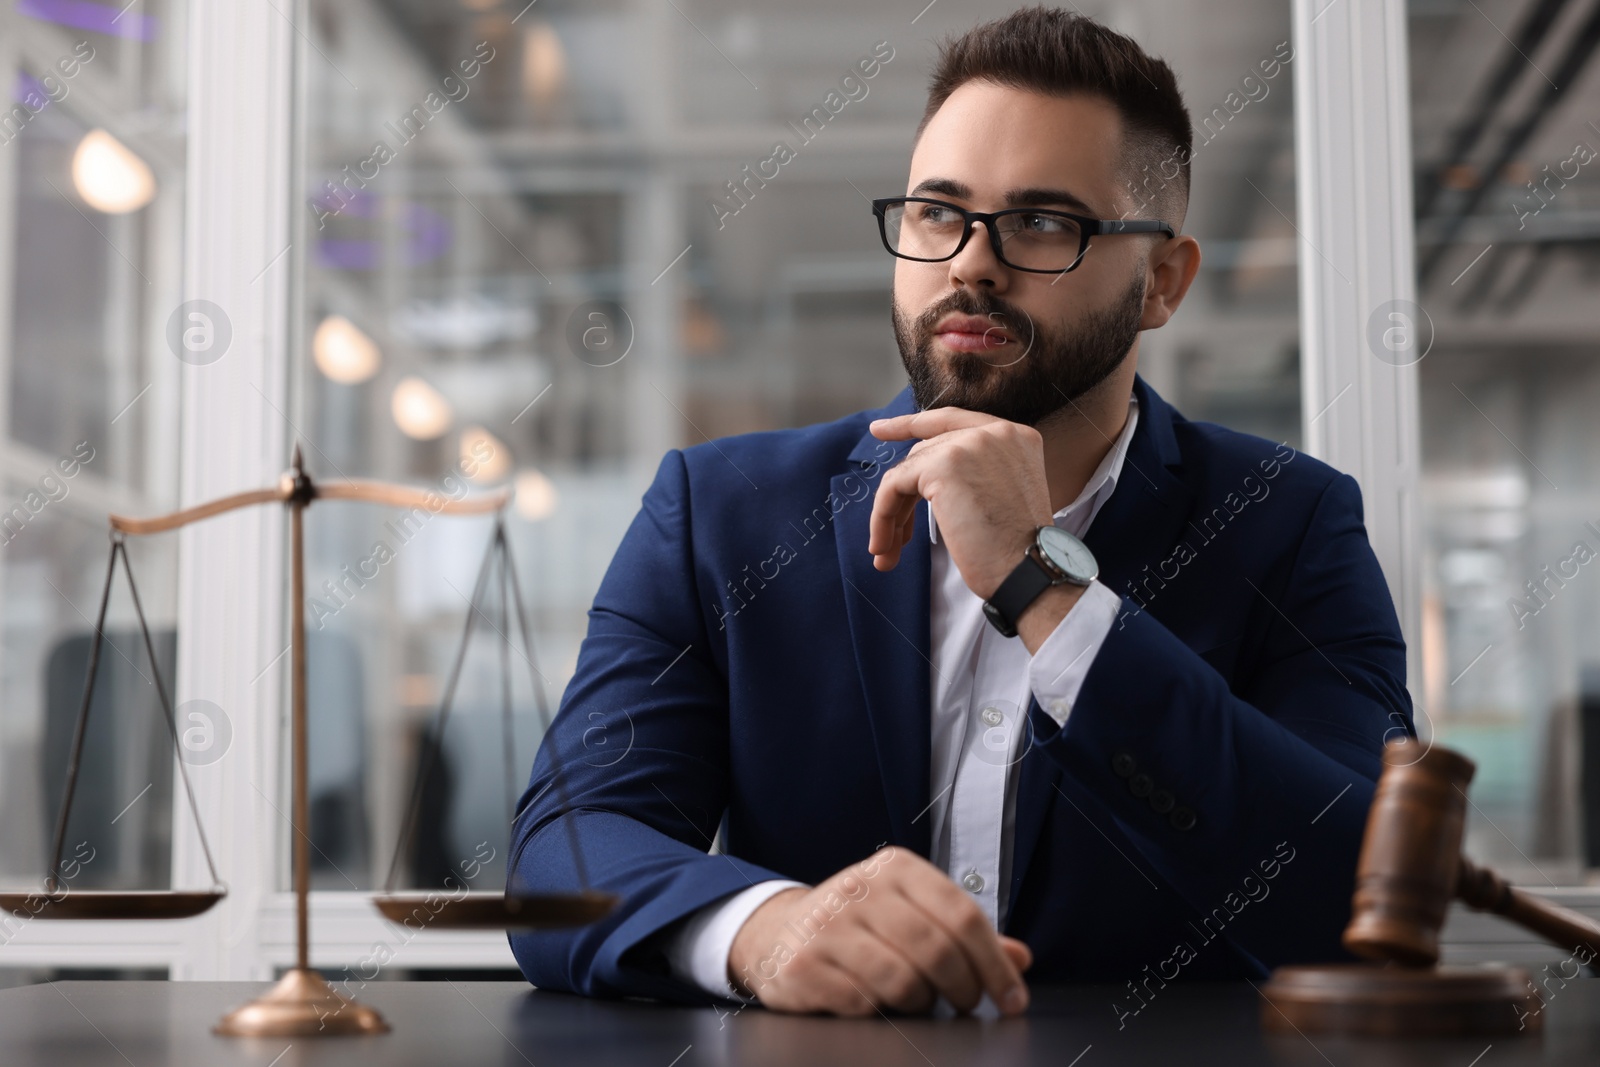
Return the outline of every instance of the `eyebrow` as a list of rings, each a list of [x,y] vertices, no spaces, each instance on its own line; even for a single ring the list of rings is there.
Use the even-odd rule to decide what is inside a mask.
[[[1028,187],[1009,190],[1004,195],[1004,201],[1007,207],[1061,205],[1094,216],[1096,211],[1079,197],[1064,188]],[[967,185],[954,179],[934,177],[923,180],[912,191],[911,195],[937,194],[962,199],[972,199],[972,190]]]

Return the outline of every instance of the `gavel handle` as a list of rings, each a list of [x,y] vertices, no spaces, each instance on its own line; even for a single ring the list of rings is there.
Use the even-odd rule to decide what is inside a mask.
[[[1552,903],[1513,887],[1501,876],[1491,869],[1473,864],[1465,857],[1461,857],[1456,896],[1471,907],[1501,915],[1581,958],[1579,962],[1588,963],[1600,956],[1600,925],[1579,913]]]

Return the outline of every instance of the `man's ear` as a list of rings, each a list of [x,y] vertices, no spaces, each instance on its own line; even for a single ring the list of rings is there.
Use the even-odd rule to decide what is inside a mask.
[[[1201,251],[1198,241],[1191,235],[1181,234],[1174,238],[1163,240],[1150,258],[1147,269],[1147,286],[1143,313],[1140,324],[1140,330],[1154,329],[1164,325],[1177,310],[1197,274],[1201,261]]]

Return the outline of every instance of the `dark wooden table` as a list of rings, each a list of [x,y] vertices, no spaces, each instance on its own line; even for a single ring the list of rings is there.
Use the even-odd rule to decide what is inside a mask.
[[[1578,979],[1556,993],[1546,1006],[1543,1036],[1447,1041],[1371,1041],[1264,1034],[1259,1027],[1260,995],[1248,983],[1170,985],[1120,1029],[1112,1004],[1127,998],[1111,985],[1038,988],[1028,1017],[1010,1020],[904,1018],[857,1020],[783,1016],[752,1008],[733,1014],[718,1009],[593,1000],[535,991],[518,982],[373,982],[361,990],[361,999],[382,1011],[394,1029],[384,1036],[240,1040],[213,1037],[209,1027],[226,1010],[266,988],[264,984],[195,982],[64,982],[0,990],[0,1066],[72,1067],[81,1064],[150,1067],[169,1065],[279,1067],[320,1064],[440,1065],[690,1067],[739,1064],[946,1067],[965,1064],[1100,1067],[1104,1065],[1271,1064],[1352,1067],[1423,1064],[1457,1067],[1503,1067],[1515,1064],[1600,1064],[1600,980]]]

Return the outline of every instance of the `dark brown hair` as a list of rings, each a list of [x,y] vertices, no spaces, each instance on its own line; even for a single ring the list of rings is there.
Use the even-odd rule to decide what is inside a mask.
[[[956,87],[979,78],[1004,86],[1055,96],[1085,93],[1104,98],[1117,109],[1123,121],[1125,150],[1124,165],[1135,199],[1175,225],[1181,224],[1188,200],[1193,135],[1189,113],[1170,65],[1148,54],[1133,40],[1083,15],[1034,6],[981,25],[943,43],[930,84],[927,106],[917,129],[917,137]]]

